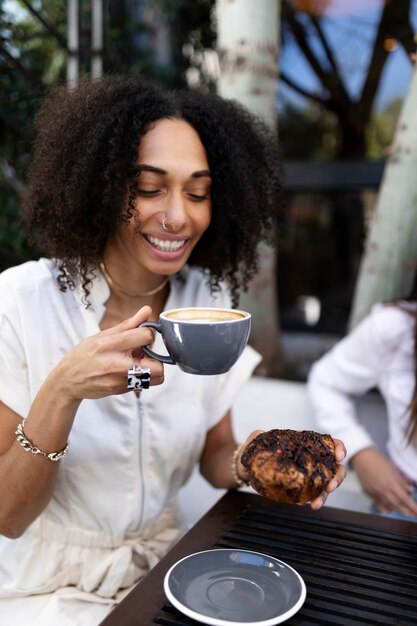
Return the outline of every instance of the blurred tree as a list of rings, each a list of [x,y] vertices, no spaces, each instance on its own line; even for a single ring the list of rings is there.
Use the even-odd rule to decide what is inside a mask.
[[[65,82],[67,54],[67,0],[17,0],[13,3],[0,0],[0,245],[0,270],[38,255],[37,251],[29,247],[21,234],[18,209],[24,188],[24,180],[30,158],[34,116],[44,92],[57,84]],[[134,72],[154,77],[170,85],[180,86],[186,84],[186,73],[195,69],[204,79],[208,88],[214,88],[202,69],[202,51],[211,46],[214,38],[210,16],[213,0],[105,0],[103,65],[105,72]],[[91,64],[91,2],[80,0],[79,62],[81,74],[89,73]]]
[[[280,140],[281,148],[286,160],[335,159],[340,149],[340,137],[338,129],[337,118],[335,114],[310,104],[303,109],[290,105],[285,106],[279,115]]]
[[[355,291],[350,321],[351,328],[355,325],[368,313],[375,302],[384,302],[409,296],[415,279],[417,264],[417,239],[415,235],[417,227],[417,91],[417,67],[416,65],[409,91],[403,105],[396,129],[394,141],[390,156],[386,166],[375,209],[368,233],[365,252],[363,256]]]
[[[403,99],[395,98],[382,112],[374,112],[370,119],[366,134],[366,156],[372,159],[378,159],[386,157],[390,150],[394,135],[395,130],[403,103]]]
[[[168,30],[171,49],[170,58],[171,84],[181,86],[188,85],[215,90],[215,72],[210,66],[215,56],[214,51],[214,43],[216,38],[215,25],[212,14],[214,9],[215,0],[147,0],[146,4],[159,12],[160,16],[160,23],[163,22],[164,28]],[[160,47],[157,38],[153,41],[155,52]]]
[[[280,142],[281,148],[286,160],[326,160],[337,159],[341,151],[341,139],[337,116],[332,112],[312,103],[303,108],[288,104],[279,112]],[[364,157],[371,159],[381,159],[386,157],[393,139],[395,127],[399,116],[403,100],[397,97],[387,107],[380,111],[372,111],[366,128],[365,139],[365,152]]]
[[[220,59],[220,71],[217,88],[221,96],[238,101],[263,120],[275,133],[277,124],[276,101],[278,82],[277,62],[279,47],[279,6],[276,0],[259,0],[255,3],[250,0],[216,0],[216,13],[218,39],[217,48]],[[276,250],[262,243],[259,248],[259,271],[250,284],[249,291],[241,296],[240,306],[252,313],[251,345],[262,354],[263,359],[256,373],[273,377],[283,376],[283,368],[279,337],[278,306],[278,296],[276,290]],[[277,213],[283,208],[276,206]]]
[[[332,3],[325,0],[282,0],[282,34],[283,46],[287,45],[288,38],[294,41],[310,67],[320,86],[318,91],[311,90],[303,85],[296,77],[282,69],[279,78],[294,91],[331,112],[337,117],[340,136],[338,158],[360,158],[366,155],[366,133],[384,67],[389,55],[397,44],[401,45],[409,56],[411,62],[415,57],[414,30],[410,21],[410,12],[411,0],[387,0],[383,5],[373,44],[370,41],[370,57],[364,80],[358,97],[352,97],[347,86],[347,76],[341,74],[339,52],[332,48],[326,27],[326,10]]]
[[[47,87],[60,79],[63,75],[65,60],[65,20],[64,0],[46,0],[44,5],[53,26],[38,13],[39,19],[31,12],[24,10],[25,1],[18,4],[18,15],[12,15],[4,10],[4,1],[0,0],[0,140],[1,147],[0,160],[0,270],[10,265],[36,255],[36,251],[28,247],[21,233],[17,208],[24,189],[23,181],[30,156],[33,117],[40,98]]]
[[[212,26],[211,13],[214,0],[124,0],[108,0],[106,4],[105,21],[104,71],[109,72],[133,72],[159,79],[163,83],[178,87],[184,86],[187,82],[187,73],[192,67],[200,68],[202,51],[212,47],[215,36]]]

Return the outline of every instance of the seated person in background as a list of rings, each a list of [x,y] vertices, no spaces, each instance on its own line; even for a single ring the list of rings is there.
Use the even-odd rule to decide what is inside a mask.
[[[417,522],[417,370],[416,366],[417,306],[415,302],[400,301],[394,304],[376,304],[369,315],[348,335],[312,366],[308,381],[308,394],[320,429],[342,439],[347,447],[347,457],[356,473],[364,490],[374,503],[373,511],[397,517],[407,517]],[[386,404],[388,419],[389,435],[387,447],[389,459],[376,446],[370,435],[358,420],[352,394],[363,394],[374,387],[378,388]]]
[[[230,372],[220,376],[193,376],[144,356],[141,347],[154,341],[151,329],[137,327],[144,319],[157,319],[164,309],[188,306],[228,307],[235,304],[257,267],[257,244],[273,232],[279,204],[279,166],[275,142],[266,127],[237,105],[210,94],[187,91],[166,91],[137,77],[108,77],[48,96],[37,119],[37,137],[24,206],[25,228],[47,257],[8,269],[0,275],[0,530],[0,620],[2,626],[94,626],[167,551],[182,533],[176,496],[198,462],[203,475],[214,487],[235,488],[245,479],[231,425],[231,406],[261,357],[248,346]],[[128,388],[128,372],[135,365],[144,390],[136,394]],[[346,469],[340,464],[335,477],[325,489],[328,493],[342,482]],[[311,504],[319,509],[326,497],[323,492]],[[339,441],[337,461],[344,459],[344,447]]]

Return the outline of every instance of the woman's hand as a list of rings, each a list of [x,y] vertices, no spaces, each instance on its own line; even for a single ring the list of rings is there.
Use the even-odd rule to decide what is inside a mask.
[[[335,456],[337,464],[337,468],[335,476],[332,479],[326,486],[324,491],[318,497],[311,501],[310,505],[312,509],[316,510],[321,508],[325,503],[329,494],[336,490],[341,484],[345,478],[347,473],[346,467],[340,463],[346,458],[346,449],[342,441],[338,439],[334,439],[335,445]]]
[[[372,447],[368,447],[360,451],[352,458],[351,463],[353,468],[356,472],[363,489],[373,501],[379,510],[383,513],[393,511],[400,512],[408,516],[417,517],[417,504],[410,496],[414,489],[404,478],[394,465],[378,450]]]
[[[151,370],[151,385],[159,385],[164,381],[163,365],[159,361],[146,357],[140,358],[140,346],[152,344],[153,338],[153,331],[148,328],[139,328],[140,324],[149,319],[151,312],[150,307],[144,305],[136,314],[113,327],[86,338],[64,356],[48,377],[48,382],[58,387],[72,400],[94,399],[127,392],[127,371],[136,363]]]
[[[339,487],[345,478],[347,473],[345,466],[340,464],[346,456],[346,450],[343,442],[335,438],[335,456],[337,463],[337,467],[336,474],[328,484],[322,494],[321,494],[310,503],[311,508],[316,510],[322,507],[326,501],[329,494]],[[243,480],[248,481],[249,477],[249,471],[241,464],[240,459],[245,448],[255,437],[265,431],[259,430],[252,432],[241,447],[240,455],[238,460],[237,467],[238,476]]]
[[[247,469],[241,462],[241,458],[244,451],[250,442],[254,439],[260,434],[266,431],[260,430],[256,430],[251,432],[243,444],[240,445],[240,451],[237,459],[236,466],[236,470],[239,478],[240,478],[245,482],[249,482],[250,473]]]

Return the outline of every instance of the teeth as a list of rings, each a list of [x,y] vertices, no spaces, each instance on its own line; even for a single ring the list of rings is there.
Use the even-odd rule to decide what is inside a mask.
[[[147,236],[148,241],[155,247],[161,250],[166,251],[175,251],[179,249],[184,246],[185,240],[176,241],[162,240],[151,236]]]

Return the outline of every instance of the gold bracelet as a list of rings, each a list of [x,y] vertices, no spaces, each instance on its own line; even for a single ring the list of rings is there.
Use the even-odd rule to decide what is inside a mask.
[[[66,454],[69,448],[69,441],[66,445],[61,451],[57,452],[50,452],[48,453],[41,450],[30,441],[26,436],[24,432],[23,427],[24,421],[22,421],[17,427],[15,432],[18,443],[22,446],[25,451],[30,452],[35,455],[40,455],[50,460],[55,462],[61,460]]]
[[[249,485],[250,483],[245,481],[239,477],[237,469],[237,465],[240,454],[244,444],[239,444],[233,453],[231,463],[231,470],[232,476],[237,486],[237,488],[241,488]]]

